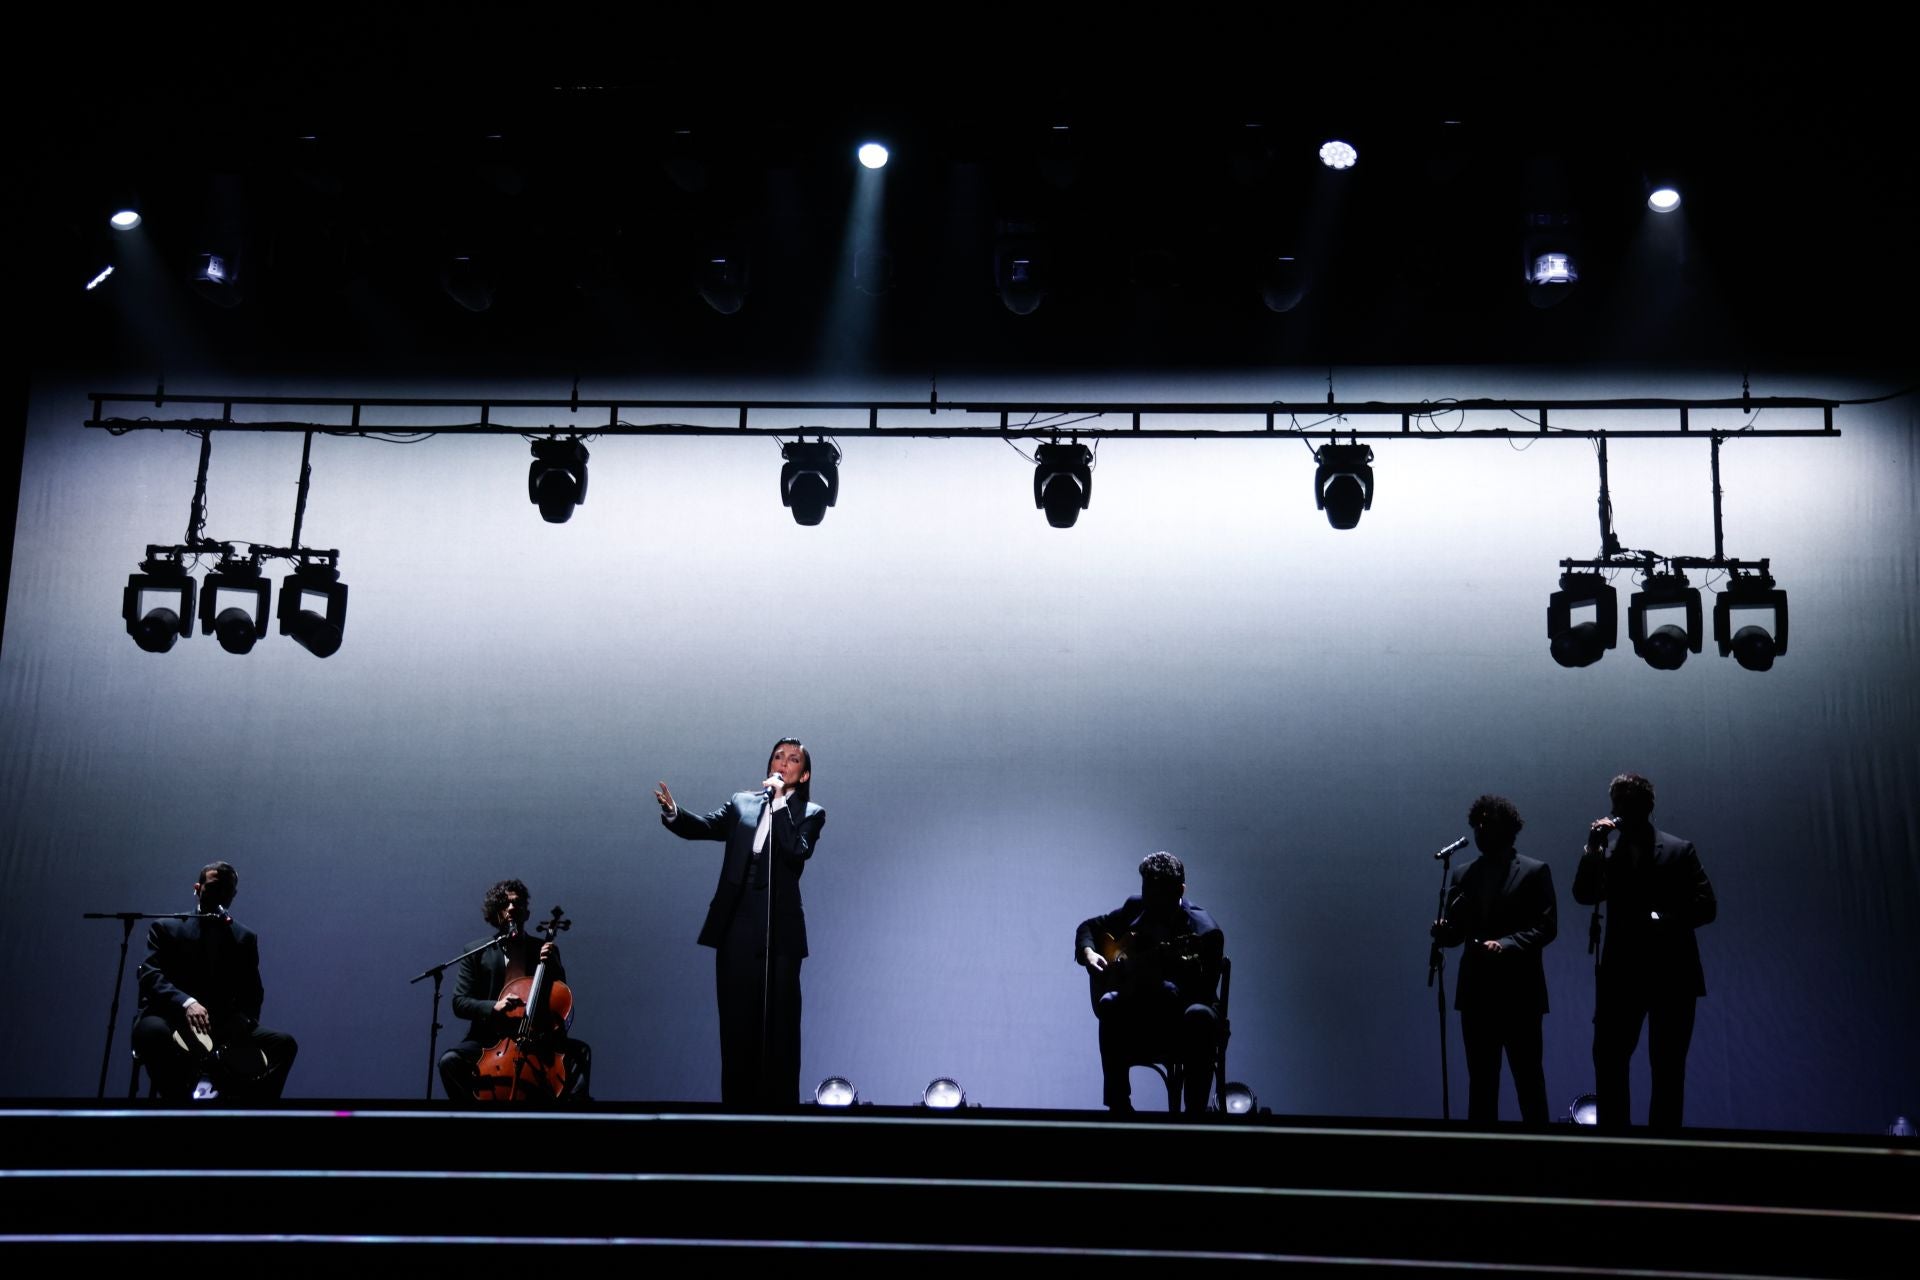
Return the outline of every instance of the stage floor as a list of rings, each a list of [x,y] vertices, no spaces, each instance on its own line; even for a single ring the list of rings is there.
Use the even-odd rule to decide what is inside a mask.
[[[255,1111],[19,1102],[0,1104],[1,1238],[10,1257],[27,1250],[176,1262],[205,1252],[253,1256],[268,1264],[387,1265],[408,1254],[492,1253],[531,1266],[562,1250],[568,1270],[629,1268],[644,1257],[712,1267],[727,1259],[873,1273],[942,1257],[976,1266],[1059,1265],[1070,1254],[1122,1269],[1280,1264],[1343,1275],[1468,1272],[1674,1276],[1909,1276],[1920,1239],[1920,1148],[1912,1140],[1730,1132],[1614,1136],[1565,1125],[1548,1130],[1267,1116],[1186,1122],[1145,1112],[1119,1121],[1100,1113],[864,1107],[746,1115],[687,1105],[592,1104],[577,1110],[466,1111],[415,1104],[298,1102]]]

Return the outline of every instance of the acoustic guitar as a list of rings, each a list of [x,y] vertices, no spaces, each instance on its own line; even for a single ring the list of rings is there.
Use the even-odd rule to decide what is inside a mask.
[[[1095,935],[1094,950],[1107,962],[1104,971],[1088,966],[1091,1002],[1096,1008],[1104,994],[1117,990],[1130,995],[1157,990],[1165,982],[1172,982],[1183,990],[1206,983],[1205,963],[1197,934],[1186,934],[1156,941],[1130,930],[1119,934],[1100,929]]]

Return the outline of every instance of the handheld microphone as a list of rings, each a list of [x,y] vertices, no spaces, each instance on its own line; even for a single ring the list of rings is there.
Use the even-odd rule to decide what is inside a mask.
[[[1433,854],[1434,860],[1441,860],[1460,850],[1470,843],[1470,837],[1464,835]]]

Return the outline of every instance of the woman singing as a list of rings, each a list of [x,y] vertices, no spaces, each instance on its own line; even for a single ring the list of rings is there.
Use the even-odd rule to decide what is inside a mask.
[[[811,760],[807,748],[798,739],[782,738],[772,749],[765,780],[755,789],[735,793],[721,809],[702,817],[680,810],[664,781],[655,792],[666,828],[682,838],[725,841],[725,852],[718,884],[697,942],[717,949],[716,972],[721,1042],[723,1104],[734,1107],[793,1106],[799,1095],[801,996],[799,969],[808,949],[798,880],[824,825],[825,809],[810,803]]]

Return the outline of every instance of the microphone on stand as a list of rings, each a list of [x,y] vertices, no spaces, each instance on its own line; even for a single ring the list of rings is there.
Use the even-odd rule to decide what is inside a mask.
[[[1442,860],[1463,848],[1470,843],[1470,837],[1464,835],[1433,854],[1434,860]]]

